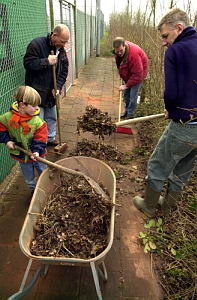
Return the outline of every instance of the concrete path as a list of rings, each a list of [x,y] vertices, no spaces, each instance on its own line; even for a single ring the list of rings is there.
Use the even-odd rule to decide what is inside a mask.
[[[142,214],[133,207],[131,199],[140,189],[133,179],[140,176],[139,172],[136,167],[136,163],[132,161],[131,166],[126,170],[130,172],[130,178],[119,180],[117,184],[117,194],[116,201],[122,205],[116,211],[115,233],[113,245],[105,261],[108,274],[108,282],[100,284],[104,300],[161,300],[162,296],[156,277],[153,271],[150,257],[144,253],[138,239],[139,232],[144,230]],[[66,157],[80,139],[84,138],[95,139],[91,134],[85,133],[79,137],[76,131],[77,117],[83,114],[87,105],[92,105],[110,114],[114,121],[118,120],[119,95],[118,91],[119,81],[114,62],[111,58],[97,58],[93,57],[80,73],[79,77],[62,102],[61,107],[61,124],[63,141],[68,143],[69,149],[64,155],[53,154],[53,149],[49,148],[48,159],[54,161]],[[11,295],[18,291],[29,259],[19,249],[18,239],[28,207],[27,201],[29,194],[20,171],[16,167],[1,187],[2,199],[5,209],[4,213],[0,218],[0,299],[5,300]],[[97,296],[90,267],[51,265],[46,276],[38,279],[35,285],[24,298],[30,300],[96,300]],[[114,134],[105,142],[117,146],[119,150],[128,152],[137,145],[137,135],[135,130],[133,135]],[[29,282],[39,266],[38,262],[33,262],[29,277]]]

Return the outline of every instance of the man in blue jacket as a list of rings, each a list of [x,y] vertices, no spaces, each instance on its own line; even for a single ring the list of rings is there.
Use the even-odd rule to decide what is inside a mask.
[[[28,46],[24,58],[24,66],[26,70],[25,80],[25,84],[32,87],[37,90],[41,97],[40,113],[40,117],[44,119],[47,123],[48,127],[48,145],[53,146],[57,145],[58,143],[55,138],[56,136],[56,110],[54,94],[54,85],[52,75],[52,65],[56,65],[57,89],[60,94],[68,74],[68,60],[65,48],[64,48],[70,37],[69,30],[67,26],[63,24],[58,24],[54,29],[52,33],[44,37],[39,37],[32,40]],[[50,54],[53,50],[54,55]]]
[[[176,206],[176,202],[179,198],[183,189],[192,173],[197,157],[197,33],[195,28],[191,27],[188,15],[183,11],[179,9],[173,9],[163,17],[158,26],[164,46],[168,48],[165,53],[164,67],[165,77],[165,90],[164,92],[165,114],[166,119],[170,119],[169,123],[158,143],[148,162],[147,181],[147,185],[144,198],[137,196],[133,199],[134,205],[151,218],[155,215],[157,203],[161,204],[165,212],[169,212],[172,208]],[[168,182],[166,197],[164,198],[160,197],[164,182]]]

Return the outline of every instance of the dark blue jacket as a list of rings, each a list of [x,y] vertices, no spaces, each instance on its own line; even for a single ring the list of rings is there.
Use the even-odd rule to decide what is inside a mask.
[[[48,57],[52,49],[56,54],[56,48],[51,45],[50,36],[49,34],[45,37],[39,37],[32,40],[28,46],[24,58],[24,66],[26,70],[25,80],[25,84],[30,86],[36,89],[39,93],[41,97],[42,101],[41,106],[46,107],[51,107],[55,104],[55,100],[52,94],[52,89],[53,91],[54,85],[52,75],[52,67],[48,61]],[[58,64],[56,70],[57,76],[57,89],[61,91],[62,87],[66,80],[68,73],[68,60],[66,52],[63,48],[60,48],[58,56]]]
[[[196,30],[192,27],[186,27],[182,32],[175,40],[171,46],[166,50],[164,63],[165,77],[165,90],[164,95],[165,107],[169,113],[169,118],[175,121],[180,122],[185,122],[189,120],[192,116],[197,118],[197,34]]]

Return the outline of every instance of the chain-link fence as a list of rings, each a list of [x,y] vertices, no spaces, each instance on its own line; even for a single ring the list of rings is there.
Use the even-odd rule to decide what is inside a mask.
[[[96,8],[96,0],[72,0],[68,1],[60,0],[0,0],[0,115],[9,110],[11,104],[14,100],[13,95],[16,88],[24,83],[24,77],[25,73],[23,65],[23,58],[27,46],[32,39],[39,36],[45,36],[56,24],[63,23],[69,27],[71,35],[70,42],[66,45],[66,49],[69,61],[69,71],[65,89],[65,93],[72,84],[74,80],[78,75],[80,68],[86,63],[96,46],[97,27]],[[9,173],[12,167],[16,163],[10,157],[5,145],[0,144],[0,184]],[[100,34],[102,35],[104,21],[103,14],[101,14],[100,26],[101,26]]]
[[[27,45],[34,37],[44,35],[48,32],[47,23],[46,5],[44,1],[36,0],[32,1],[28,0],[0,0],[0,114],[2,114],[9,110],[10,104],[14,101],[13,96],[14,92],[18,86],[24,84],[24,77],[23,58]],[[4,145],[0,144],[0,182],[4,181],[3,180],[10,171],[15,162],[10,157]]]

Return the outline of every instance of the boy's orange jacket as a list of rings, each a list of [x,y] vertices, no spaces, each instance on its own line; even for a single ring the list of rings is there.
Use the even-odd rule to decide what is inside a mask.
[[[48,131],[46,122],[42,120],[39,116],[39,108],[33,116],[25,115],[19,113],[18,109],[17,102],[14,102],[9,112],[6,113],[0,116],[0,143],[5,143],[6,145],[8,141],[14,141],[16,145],[20,146],[25,149],[32,152],[38,152],[41,157],[47,155],[46,150],[48,135]],[[26,162],[30,160],[28,156],[18,150],[9,150],[12,157],[17,160]]]

